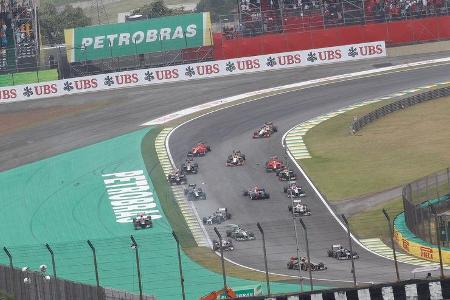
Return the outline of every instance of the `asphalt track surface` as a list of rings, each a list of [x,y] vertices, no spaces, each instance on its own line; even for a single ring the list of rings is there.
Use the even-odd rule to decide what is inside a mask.
[[[282,187],[273,174],[265,174],[262,163],[272,154],[281,155],[281,137],[283,132],[302,121],[345,106],[404,89],[450,79],[450,65],[392,74],[338,83],[272,97],[261,101],[246,104],[201,118],[177,130],[171,137],[171,150],[175,160],[180,163],[194,142],[204,140],[212,145],[214,151],[200,161],[201,174],[197,175],[196,182],[204,182],[209,199],[197,204],[200,215],[208,215],[218,207],[227,206],[233,214],[235,223],[249,224],[249,228],[256,232],[254,225],[257,221],[261,222],[266,231],[268,245],[269,267],[272,272],[295,274],[286,270],[286,259],[295,253],[295,241],[292,220],[287,210],[288,200],[282,193]],[[204,80],[59,98],[0,105],[0,113],[27,111],[31,109],[87,103],[103,103],[98,109],[61,119],[44,122],[0,136],[0,171],[8,169],[133,131],[146,121],[181,109],[225,97],[261,89],[318,78],[376,68],[378,64],[391,63],[395,65],[410,62],[448,56],[449,52],[440,54],[380,59],[358,62],[228,77],[215,80]],[[313,261],[322,260],[329,266],[329,270],[314,275],[324,278],[343,280],[351,280],[349,262],[338,262],[325,258],[325,249],[335,241],[345,242],[345,235],[307,186],[307,200],[314,214],[305,220],[308,227]],[[392,280],[394,275],[391,262],[357,249],[361,257],[356,266],[358,279],[362,281],[375,282]],[[261,254],[255,250],[261,243],[259,237],[255,242],[239,243],[235,252],[226,254],[233,260],[252,267],[263,269]],[[254,184],[262,185],[271,192],[272,199],[265,202],[252,202],[241,195],[242,191]],[[266,120],[274,120],[280,132],[267,140],[251,140],[251,133]],[[242,168],[224,168],[225,158],[234,148],[238,148],[248,155],[248,164]],[[412,267],[401,265],[402,275],[409,278]]]
[[[195,205],[200,216],[207,216],[220,207],[227,207],[233,216],[232,220],[225,222],[240,224],[257,234],[257,239],[253,241],[235,242],[235,251],[226,253],[226,257],[241,264],[262,270],[264,266],[262,257],[261,240],[256,224],[259,221],[265,230],[268,260],[270,272],[297,275],[297,271],[287,270],[286,263],[289,257],[296,255],[296,240],[292,216],[288,211],[289,200],[283,192],[284,183],[280,182],[274,174],[266,173],[264,167],[265,161],[273,155],[284,158],[281,140],[283,133],[299,123],[325,112],[332,112],[345,106],[382,96],[403,89],[413,88],[431,82],[445,81],[450,79],[450,66],[443,66],[430,69],[420,70],[346,82],[271,97],[264,100],[241,105],[196,119],[177,129],[170,138],[170,148],[175,162],[179,164],[183,161],[187,152],[194,142],[205,141],[213,148],[205,157],[197,158],[200,168],[199,174],[190,176],[189,182],[201,185],[205,190],[208,197],[206,201],[196,201]],[[319,279],[352,281],[350,261],[339,261],[327,257],[326,249],[333,244],[348,245],[347,235],[308,185],[305,179],[300,176],[297,181],[305,187],[307,196],[305,200],[312,212],[312,216],[303,218],[308,229],[309,243],[312,262],[324,262],[328,270],[314,273],[314,277]],[[357,279],[363,282],[382,282],[394,279],[395,274],[392,262],[357,247],[355,249],[360,255],[360,259],[356,261]],[[266,121],[273,121],[280,131],[268,139],[252,139],[252,132]],[[243,191],[256,185],[266,188],[271,195],[270,200],[253,201],[242,195]],[[225,167],[226,158],[235,149],[240,149],[247,157],[246,165],[239,167]],[[306,255],[303,231],[297,222],[302,257]],[[402,278],[410,278],[413,266],[401,265]],[[210,225],[206,227],[211,239],[217,238]],[[224,224],[218,228],[225,234]]]

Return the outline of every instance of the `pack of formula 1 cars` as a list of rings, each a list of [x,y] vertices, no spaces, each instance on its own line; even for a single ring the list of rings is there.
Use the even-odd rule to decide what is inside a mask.
[[[348,249],[339,244],[336,244],[331,246],[331,248],[327,250],[328,257],[332,257],[336,259],[341,260],[357,259],[360,257],[359,256],[355,251],[351,251]]]
[[[218,208],[212,215],[205,217],[202,218],[203,224],[208,225],[220,224],[230,219],[231,219],[231,213],[229,213],[227,208]]]

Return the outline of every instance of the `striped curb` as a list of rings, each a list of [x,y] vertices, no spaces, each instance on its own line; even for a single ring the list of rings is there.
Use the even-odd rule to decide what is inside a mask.
[[[389,100],[398,97],[405,96],[405,95],[434,89],[438,87],[450,84],[450,82],[443,82],[403,91],[372,100],[361,102],[361,103],[349,106],[331,113],[325,114],[301,123],[289,131],[286,136],[286,146],[295,159],[298,160],[312,158],[304,141],[304,137],[309,130],[315,126],[334,117],[359,107],[385,100]]]
[[[304,141],[304,137],[310,129],[325,121],[349,111],[366,105],[376,103],[383,100],[388,100],[399,97],[428,90],[433,90],[441,86],[450,85],[450,81],[446,82],[437,83],[417,88],[401,91],[393,94],[346,107],[336,111],[319,116],[301,123],[288,131],[285,135],[284,139],[286,148],[296,161],[312,158]],[[359,241],[364,247],[376,254],[385,258],[393,260],[393,256],[392,249],[386,245],[379,239],[364,239]],[[404,263],[421,266],[435,266],[439,264],[420,259],[414,256],[408,255],[401,253],[396,253],[397,260]],[[445,265],[445,269],[450,269],[450,265]]]
[[[361,239],[360,242],[365,246],[380,255],[388,258],[394,260],[393,254],[393,250],[382,241],[378,238],[370,238],[368,239]],[[396,252],[397,261],[413,265],[422,266],[432,266],[439,267],[439,263],[435,262],[431,262],[426,260],[420,259],[416,257],[402,253]],[[450,269],[450,265],[444,264],[445,269]]]
[[[197,215],[193,209],[192,205],[187,200],[184,194],[184,186],[171,186],[171,189],[177,204],[198,246],[210,247],[205,237],[203,229],[200,225],[199,220]],[[167,176],[173,169],[173,167],[167,153],[165,142],[168,135],[173,129],[172,127],[168,127],[163,129],[158,135],[155,140],[155,149],[161,166],[164,172],[164,175]]]

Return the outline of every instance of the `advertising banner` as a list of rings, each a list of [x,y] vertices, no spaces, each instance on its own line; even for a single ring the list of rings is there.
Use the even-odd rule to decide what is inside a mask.
[[[385,41],[373,42],[324,48],[281,53],[216,61],[212,61],[182,65],[143,69],[73,78],[47,82],[7,87],[0,87],[0,104],[12,102],[61,96],[126,88],[201,79],[207,79],[242,74],[249,74],[257,72],[327,64],[340,62],[374,58],[386,56]]]
[[[401,234],[401,232],[394,227],[394,239],[401,248],[406,252],[410,254],[419,258],[435,262],[439,262],[439,254],[437,246],[432,246],[432,247],[416,242],[412,240],[409,240]],[[450,263],[450,253],[447,249],[443,248],[441,252],[442,254],[442,259],[444,264]]]
[[[153,52],[175,50],[205,46],[212,46],[212,40],[211,24],[209,12],[201,13],[172,16],[114,24],[98,25],[70,29],[66,29],[64,33],[67,50],[67,57],[69,62],[81,62],[89,60],[96,60],[124,56],[129,56]]]

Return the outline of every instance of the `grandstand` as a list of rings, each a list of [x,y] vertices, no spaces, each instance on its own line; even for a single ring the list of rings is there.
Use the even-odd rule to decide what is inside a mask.
[[[316,29],[324,29],[338,26],[387,22],[417,18],[423,18],[433,16],[449,15],[450,0],[240,0],[236,15],[221,16],[221,26],[223,35],[228,39],[258,35],[265,33],[308,31]]]

